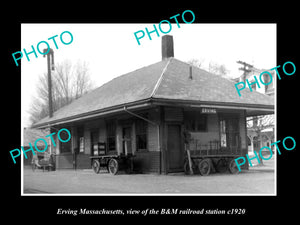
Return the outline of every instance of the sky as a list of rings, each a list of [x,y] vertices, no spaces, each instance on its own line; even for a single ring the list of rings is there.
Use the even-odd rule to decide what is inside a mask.
[[[153,28],[153,24],[77,24],[21,24],[21,49],[15,49],[19,51],[24,49],[28,52],[32,51],[32,44],[36,50],[39,41],[47,41],[54,52],[55,63],[60,63],[67,59],[74,64],[79,61],[88,63],[89,74],[96,88],[116,77],[157,62],[161,61],[161,37],[163,33],[159,32],[160,38],[155,32],[151,34],[152,40],[148,38],[147,33],[138,46],[134,33],[141,30],[145,31],[146,26],[150,32]],[[168,34],[173,36],[174,42],[174,57],[184,62],[194,58],[203,62],[203,69],[207,69],[210,61],[220,64],[224,64],[229,71],[228,76],[232,78],[240,76],[243,72],[237,69],[242,66],[235,62],[239,60],[249,63],[260,69],[270,69],[276,66],[276,24],[202,24],[198,23],[186,24],[181,24],[179,29],[176,23],[172,24],[172,29]],[[47,59],[37,52],[37,58],[32,54],[28,54],[30,61],[28,61],[23,51],[23,57],[21,61],[21,122],[24,127],[30,126],[28,110],[38,85],[38,77],[47,72]],[[67,30],[73,34],[73,41],[68,45],[64,45],[60,40],[60,34]],[[58,48],[57,50],[53,42],[47,39],[55,35],[59,36],[55,38]],[[69,42],[71,37],[64,33],[62,41]],[[42,42],[39,49],[43,50],[47,46]],[[166,32],[168,28],[161,27]]]

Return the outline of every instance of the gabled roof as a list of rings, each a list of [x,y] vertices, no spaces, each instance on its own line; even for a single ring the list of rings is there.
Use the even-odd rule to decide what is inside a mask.
[[[58,122],[62,122],[76,118],[79,119],[88,116],[99,114],[100,112],[114,110],[118,108],[121,109],[127,104],[140,104],[146,101],[165,100],[186,102],[187,101],[197,103],[206,103],[222,105],[243,106],[270,109],[274,109],[274,100],[270,97],[257,92],[252,92],[247,88],[241,91],[242,97],[239,96],[234,86],[235,82],[192,66],[192,80],[190,77],[190,65],[174,58],[173,57],[139,69],[118,77],[112,80],[89,93],[74,101],[70,104],[56,111],[51,118],[47,117],[34,124],[34,127],[40,127]]]
[[[196,67],[192,67],[192,79],[189,78],[189,69],[190,65],[186,63],[173,58],[170,62],[164,74],[158,89],[153,97],[158,98],[188,100],[192,100],[204,102],[236,103],[258,105],[275,105],[272,99],[265,95],[257,92],[252,92],[247,88],[241,91],[241,97],[239,96],[235,87],[235,82],[217,75],[208,72],[202,69]]]

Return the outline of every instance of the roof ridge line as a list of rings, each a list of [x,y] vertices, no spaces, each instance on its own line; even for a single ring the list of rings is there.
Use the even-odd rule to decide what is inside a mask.
[[[156,83],[154,88],[150,96],[151,99],[155,94],[160,84],[164,74],[172,58],[170,58],[168,62],[164,68],[159,78]]]

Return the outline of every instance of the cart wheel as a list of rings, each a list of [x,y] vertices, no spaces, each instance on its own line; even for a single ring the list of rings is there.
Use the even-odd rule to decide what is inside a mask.
[[[228,166],[230,173],[234,174],[238,174],[239,172],[238,168],[237,167],[237,163],[236,165],[235,159],[231,159],[231,160]]]
[[[118,161],[115,159],[110,159],[108,163],[108,169],[109,173],[113,175],[117,174],[119,167]]]
[[[185,160],[184,165],[184,172],[186,175],[190,175],[190,171],[189,164],[187,160]]]
[[[211,164],[210,160],[208,159],[204,159],[200,161],[198,165],[199,171],[202,176],[206,176],[210,174],[211,168],[210,164]]]
[[[189,162],[187,158],[184,162],[184,171],[186,175],[190,175],[191,173],[189,165]],[[196,170],[195,166],[195,164],[192,159],[192,168],[194,175],[195,173],[195,168]]]
[[[100,162],[99,161],[94,159],[93,162],[92,167],[95,173],[98,174],[100,170]]]

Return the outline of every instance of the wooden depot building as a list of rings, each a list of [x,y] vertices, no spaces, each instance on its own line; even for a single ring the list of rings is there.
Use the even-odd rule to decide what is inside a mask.
[[[130,154],[134,155],[133,161],[135,169],[142,172],[150,172],[166,174],[171,172],[182,171],[185,154],[185,135],[188,131],[190,140],[207,154],[217,151],[228,153],[238,150],[244,155],[248,153],[247,138],[246,117],[274,113],[274,102],[273,98],[255,91],[251,92],[248,88],[243,91],[243,96],[239,96],[235,88],[235,82],[193,66],[174,58],[173,37],[165,34],[162,38],[162,60],[118,77],[112,80],[53,113],[51,118],[47,117],[34,124],[34,128],[50,128],[54,132],[62,128],[70,129],[72,136],[71,141],[64,143],[56,141],[57,145],[55,149],[56,155],[56,169],[76,168],[78,169],[91,168],[90,156],[94,155],[100,144],[106,149],[106,154]]]

